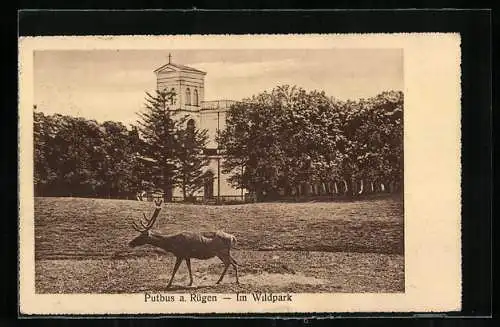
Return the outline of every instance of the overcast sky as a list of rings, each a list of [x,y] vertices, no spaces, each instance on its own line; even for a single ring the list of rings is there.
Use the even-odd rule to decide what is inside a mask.
[[[370,97],[386,90],[403,90],[403,51],[396,49],[360,49],[290,50],[171,50],[172,62],[190,66],[207,72],[205,79],[205,100],[229,99],[239,100],[283,84],[297,85],[308,90],[324,90],[328,95],[344,100]],[[84,117],[102,122],[106,120],[120,121],[126,124],[132,123],[137,119],[136,112],[142,110],[145,91],[154,91],[156,83],[153,70],[168,62],[169,51],[109,50],[73,51],[36,51],[34,57],[34,78],[35,102],[39,110],[49,114],[58,113]]]

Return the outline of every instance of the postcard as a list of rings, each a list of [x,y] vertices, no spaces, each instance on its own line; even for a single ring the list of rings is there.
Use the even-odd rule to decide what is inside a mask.
[[[460,35],[451,33],[412,33],[408,34],[330,34],[20,37],[19,42],[19,199],[19,268],[20,314],[27,315],[260,313],[433,312],[461,310],[460,159]]]

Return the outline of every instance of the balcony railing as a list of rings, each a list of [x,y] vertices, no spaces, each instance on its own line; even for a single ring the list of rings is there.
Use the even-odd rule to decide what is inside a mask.
[[[210,101],[202,101],[201,104],[201,109],[204,110],[228,109],[234,104],[238,103],[238,101],[230,100],[214,100]]]

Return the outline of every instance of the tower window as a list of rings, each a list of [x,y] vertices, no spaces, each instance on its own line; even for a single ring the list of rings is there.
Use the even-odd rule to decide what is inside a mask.
[[[189,88],[187,88],[186,91],[186,105],[191,105],[191,93]]]
[[[194,89],[194,96],[193,94],[194,101],[194,105],[197,106],[199,105],[198,94],[198,93],[197,89]]]

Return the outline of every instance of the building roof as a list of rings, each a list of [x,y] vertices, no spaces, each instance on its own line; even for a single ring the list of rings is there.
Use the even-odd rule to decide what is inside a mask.
[[[206,74],[206,72],[187,66],[178,64],[175,64],[170,62],[154,70],[155,73],[159,72],[167,68],[173,68],[174,70],[181,71],[193,72],[197,73]]]

